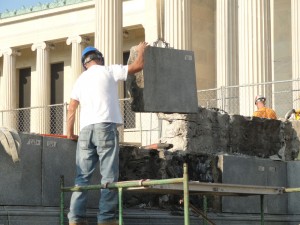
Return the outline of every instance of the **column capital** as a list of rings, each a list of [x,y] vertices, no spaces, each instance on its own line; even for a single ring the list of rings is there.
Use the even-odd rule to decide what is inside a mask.
[[[34,51],[38,49],[47,50],[54,49],[54,44],[52,44],[44,42],[36,42],[38,43],[34,43],[31,47],[31,50]]]
[[[87,37],[78,35],[74,35],[74,36],[67,37],[69,38],[66,40],[67,45],[69,45],[73,43],[81,44],[82,43],[87,43],[91,40]]]
[[[8,47],[6,48],[0,49],[0,57],[4,56],[2,55],[15,56],[20,56],[21,54],[18,50],[14,50],[13,48]]]

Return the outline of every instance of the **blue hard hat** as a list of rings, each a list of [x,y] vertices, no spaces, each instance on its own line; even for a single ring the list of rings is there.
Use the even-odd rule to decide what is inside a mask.
[[[93,52],[96,53],[99,57],[103,58],[103,56],[101,52],[96,48],[92,46],[87,46],[82,52],[81,61],[83,65],[84,63],[85,58],[88,54],[89,53]]]

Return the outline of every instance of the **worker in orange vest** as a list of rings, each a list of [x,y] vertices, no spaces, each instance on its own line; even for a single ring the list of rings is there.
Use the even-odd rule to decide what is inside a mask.
[[[265,106],[266,99],[267,98],[261,95],[257,95],[255,98],[255,104],[257,107],[257,112],[256,110],[253,114],[253,117],[257,117],[271,119],[277,119],[277,116],[274,110]]]

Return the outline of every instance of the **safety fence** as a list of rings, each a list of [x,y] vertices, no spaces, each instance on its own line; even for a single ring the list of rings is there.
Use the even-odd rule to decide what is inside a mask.
[[[68,103],[52,105],[41,107],[32,107],[9,110],[0,110],[0,127],[7,127],[15,130],[19,132],[43,134],[66,134],[66,127],[67,111]],[[120,99],[120,106],[124,122],[122,126],[118,127],[119,133],[120,141],[136,143],[150,144],[158,141],[161,135],[161,122],[156,113],[137,113],[132,111],[131,108],[130,99]],[[75,133],[79,133],[79,121],[78,118],[75,122]],[[75,117],[79,118],[79,111]]]
[[[264,95],[267,100],[266,105],[272,108],[277,112],[278,117],[283,118],[286,113],[291,109],[300,107],[300,80],[298,79],[296,80],[288,80],[269,82],[252,84],[231,86],[223,86],[219,88],[210,89],[197,91],[198,99],[198,104],[203,107],[210,108],[217,108],[230,114],[238,114],[246,116],[252,116],[254,110],[256,110],[254,102],[255,95]]]
[[[267,106],[272,107],[280,118],[284,118],[284,115],[291,109],[296,109],[300,108],[300,80],[286,80],[280,81],[254,84],[248,85],[231,86],[197,91],[198,105],[207,108],[217,108],[230,114],[238,114],[246,116],[251,116],[255,110],[254,97],[259,94],[264,95],[267,99]],[[4,110],[0,111],[0,126],[12,128],[20,132],[27,132],[43,134],[66,134],[66,127],[67,103],[59,104],[40,107],[32,107],[9,110]],[[162,135],[163,125],[163,121],[158,117],[157,113],[139,113],[131,111],[131,103],[130,99],[120,99],[120,106],[123,117],[124,123],[119,129],[120,141],[136,143],[141,143],[145,145],[158,142]],[[79,129],[79,120],[75,120],[75,132],[78,133]]]

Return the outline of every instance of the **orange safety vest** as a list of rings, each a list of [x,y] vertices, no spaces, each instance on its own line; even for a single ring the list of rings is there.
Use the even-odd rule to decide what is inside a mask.
[[[274,110],[270,109],[272,108],[262,107],[264,108],[261,108],[253,113],[253,116],[256,117],[271,119],[277,119],[277,116]]]

